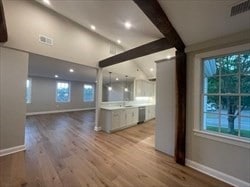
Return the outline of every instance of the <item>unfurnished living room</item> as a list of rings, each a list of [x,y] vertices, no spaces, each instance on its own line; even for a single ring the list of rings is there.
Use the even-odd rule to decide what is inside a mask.
[[[250,0],[0,0],[0,187],[180,187],[250,187]]]

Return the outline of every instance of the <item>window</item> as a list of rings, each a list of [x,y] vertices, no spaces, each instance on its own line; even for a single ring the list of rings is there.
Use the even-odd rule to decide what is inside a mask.
[[[89,84],[84,84],[83,89],[83,101],[86,102],[93,102],[94,100],[94,86]]]
[[[25,99],[27,104],[31,103],[31,87],[32,85],[31,86],[31,82],[32,84],[31,79],[27,79],[26,82],[26,92]]]
[[[57,82],[56,97],[56,102],[62,102],[60,103],[70,102],[70,84],[67,82]]]
[[[206,58],[202,60],[203,64],[203,85],[202,98],[203,104],[202,109],[203,119],[202,130],[243,138],[250,138],[250,50],[245,52],[235,53],[228,55],[221,56],[210,58]]]

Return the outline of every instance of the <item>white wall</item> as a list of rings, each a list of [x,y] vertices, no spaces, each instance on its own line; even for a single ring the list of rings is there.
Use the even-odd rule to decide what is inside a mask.
[[[84,82],[68,81],[65,82],[70,82],[71,88],[71,98],[70,102],[66,103],[57,103],[56,100],[56,87],[57,81],[61,81],[59,80],[46,78],[36,77],[30,77],[32,81],[31,98],[31,103],[27,105],[27,113],[41,112],[58,111],[62,110],[83,109],[91,109],[95,108],[95,100],[92,102],[84,102],[83,99],[83,86]]]
[[[168,60],[157,62],[156,87],[156,112],[155,147],[156,149],[169,155],[174,156],[175,146],[175,105],[176,101],[175,86],[175,59],[170,59],[172,60]]]
[[[0,149],[6,149],[12,147],[24,145],[24,129],[26,108],[25,97],[25,88],[28,71],[28,54],[23,52],[13,50],[0,47]]]

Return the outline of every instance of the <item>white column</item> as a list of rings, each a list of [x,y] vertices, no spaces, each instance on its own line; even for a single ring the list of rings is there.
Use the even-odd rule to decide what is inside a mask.
[[[100,110],[102,99],[102,92],[103,76],[103,69],[101,68],[100,67],[97,71],[97,75],[96,92],[96,107],[95,122],[95,126],[94,130],[96,131],[100,131],[101,130],[100,117]]]
[[[175,58],[167,60],[161,60],[156,63],[157,68],[156,73],[157,73],[156,78],[156,116],[155,139],[155,149],[170,155],[174,156],[175,146],[176,121],[175,117],[176,113],[176,84],[175,86],[176,73]]]

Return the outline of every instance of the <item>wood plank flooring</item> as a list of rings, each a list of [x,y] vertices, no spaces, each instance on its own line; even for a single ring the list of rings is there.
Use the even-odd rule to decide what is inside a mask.
[[[63,186],[68,187],[127,187],[184,187],[225,187],[230,186],[226,184],[189,168],[174,163],[173,158],[155,150],[153,146],[154,144],[154,120],[128,129],[111,134],[93,131],[94,125],[94,111],[85,111],[59,114],[31,116],[27,118],[26,127],[26,152],[22,152],[2,157],[0,157],[0,187],[14,187],[18,186],[29,187],[59,187]]]

